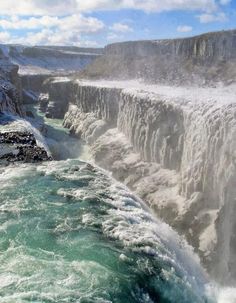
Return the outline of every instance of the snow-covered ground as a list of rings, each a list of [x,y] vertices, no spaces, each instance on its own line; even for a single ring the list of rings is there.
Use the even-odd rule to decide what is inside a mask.
[[[152,84],[148,84],[138,80],[119,81],[101,80],[83,80],[76,80],[82,86],[91,86],[103,88],[112,88],[123,89],[127,92],[131,94],[139,94],[140,96],[152,98],[155,102],[157,95],[162,96],[166,98],[170,101],[179,101],[204,102],[213,101],[222,103],[227,103],[236,102],[236,84],[228,86],[219,86],[215,88],[211,87],[206,87],[172,86]],[[62,81],[66,80],[62,78]]]
[[[19,73],[23,75],[54,74],[62,74],[70,72],[77,72],[84,68],[88,64],[92,62],[99,55],[99,51],[89,52],[85,49],[84,53],[82,50],[78,52],[65,50],[61,49],[48,48],[44,47],[37,47],[27,48],[26,46],[18,45],[0,45],[0,49],[3,53],[5,57],[9,58],[11,62],[19,66]]]

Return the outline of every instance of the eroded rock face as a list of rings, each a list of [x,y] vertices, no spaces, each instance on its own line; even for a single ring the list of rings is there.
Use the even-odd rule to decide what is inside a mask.
[[[49,99],[48,94],[40,94],[38,101],[39,103],[39,107],[40,111],[45,113],[47,109],[49,101]]]
[[[47,92],[47,102],[45,98],[46,95],[43,95],[42,99],[38,100],[40,101],[40,108],[42,108],[42,111],[46,113],[46,117],[51,118],[55,118],[62,119],[64,116],[68,108],[69,103],[72,99],[72,97],[74,94],[74,88],[73,90],[74,85],[72,81],[65,77],[60,78],[60,77],[56,78],[50,78],[44,83],[43,90]],[[62,81],[64,85],[60,85]]]
[[[78,83],[74,89],[75,95],[64,120],[64,125],[69,128],[72,133],[87,141],[91,146],[95,161],[103,167],[113,172],[114,176],[135,191],[143,198],[158,215],[184,235],[200,255],[203,262],[213,276],[222,281],[233,281],[236,277],[235,238],[234,234],[235,226],[234,210],[236,192],[235,191],[236,170],[234,160],[235,156],[236,126],[235,86],[228,89],[198,89],[195,94],[193,89],[166,87],[160,87],[154,92],[150,93],[147,86],[135,89],[112,88],[105,82]]]
[[[43,90],[43,85],[44,81],[45,81],[51,76],[47,74],[34,74],[32,75],[22,75],[20,76],[22,85],[22,88],[27,91],[42,92]]]
[[[21,102],[21,91],[19,90],[20,84],[19,78],[17,73],[18,71],[18,67],[10,63],[4,59],[0,61],[0,112],[4,112],[5,111],[9,112],[13,114],[22,115],[22,111],[20,106]]]

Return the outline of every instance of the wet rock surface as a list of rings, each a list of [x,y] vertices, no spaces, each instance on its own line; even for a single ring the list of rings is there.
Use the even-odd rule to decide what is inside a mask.
[[[64,117],[65,111],[57,102],[51,101],[48,105],[46,110],[45,117],[50,118],[58,119],[62,119]]]
[[[46,94],[40,94],[38,102],[39,102],[39,108],[41,112],[45,113],[47,110],[48,105],[49,101],[48,95]]]
[[[6,165],[11,163],[20,161],[21,162],[30,163],[53,160],[50,156],[49,156],[44,148],[38,146],[35,138],[33,134],[29,133],[17,132],[8,132],[0,134],[0,164]]]
[[[33,135],[34,134],[29,133],[11,132],[7,133],[4,133],[0,134],[0,143],[10,144],[14,144],[18,143],[30,145],[36,145],[36,141]]]
[[[43,87],[45,92],[46,90],[48,94],[44,94],[44,96],[42,95],[39,100],[41,112],[42,111],[46,113],[46,115],[44,115],[48,118],[63,119],[66,112],[67,112],[69,104],[73,98],[74,96],[74,85],[73,81],[70,81],[70,79],[66,77],[59,77],[57,78],[51,78],[46,81],[45,82]],[[63,85],[60,84],[63,82]]]

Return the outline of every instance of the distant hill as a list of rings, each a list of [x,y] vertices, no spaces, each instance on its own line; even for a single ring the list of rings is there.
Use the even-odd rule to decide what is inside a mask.
[[[84,48],[65,46],[37,46],[31,47],[20,45],[5,45],[1,44],[0,47],[1,53],[0,55],[8,59],[13,63],[19,66],[19,73],[22,74],[54,74],[52,73],[61,74],[77,72],[84,68],[88,64],[89,64],[103,53],[103,49],[95,48]]]

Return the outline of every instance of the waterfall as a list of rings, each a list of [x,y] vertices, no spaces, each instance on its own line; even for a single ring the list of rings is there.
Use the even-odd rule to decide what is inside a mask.
[[[151,207],[160,216],[180,232],[184,233],[189,242],[197,249],[205,265],[214,277],[221,281],[231,281],[236,279],[236,261],[234,248],[235,244],[234,230],[236,222],[233,215],[235,207],[235,181],[236,171],[235,166],[236,122],[235,87],[225,88],[200,88],[196,90],[189,88],[143,85],[134,82],[84,81],[75,84],[73,102],[65,116],[64,123],[71,131],[91,144],[94,157],[98,164],[112,171],[113,175],[138,193]]]
[[[215,303],[214,294],[211,301],[208,295],[209,286],[207,277],[199,264],[199,260],[182,238],[167,225],[152,216],[141,201],[126,188],[114,180],[105,172],[98,168],[76,159],[72,160],[43,163],[39,165],[26,164],[15,167],[6,167],[1,169],[0,174],[1,195],[0,200],[0,232],[1,236],[0,275],[1,302],[24,301],[58,302],[63,301],[135,303],[145,302],[150,303],[160,300],[164,303],[174,302]]]

